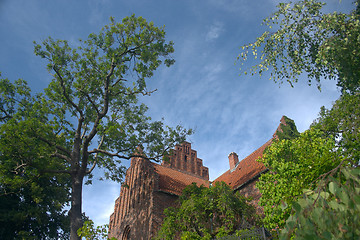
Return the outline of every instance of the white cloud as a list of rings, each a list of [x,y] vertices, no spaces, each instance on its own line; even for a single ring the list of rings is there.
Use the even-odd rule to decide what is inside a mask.
[[[206,35],[206,41],[211,41],[216,39],[220,37],[220,34],[224,31],[224,27],[222,23],[220,22],[216,22],[210,26],[208,31]]]
[[[93,220],[96,225],[108,224],[110,215],[113,213],[114,209],[115,200],[119,197],[120,191],[120,184],[115,182],[109,181],[102,181],[94,180],[92,185],[85,185],[83,193],[83,210],[87,216],[89,216],[91,220]]]

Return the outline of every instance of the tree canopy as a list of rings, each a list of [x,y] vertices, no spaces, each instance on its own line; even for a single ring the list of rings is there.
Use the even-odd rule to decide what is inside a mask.
[[[283,227],[280,237],[282,239],[288,239],[292,237],[296,239],[309,239],[313,238],[332,239],[355,239],[359,238],[360,234],[358,230],[360,204],[359,191],[359,138],[360,128],[358,107],[360,103],[359,93],[355,93],[354,95],[344,94],[335,102],[331,109],[322,108],[318,118],[314,122],[311,129],[318,132],[321,139],[328,139],[333,143],[333,147],[327,151],[334,153],[336,157],[334,158],[337,165],[328,171],[320,175],[312,182],[311,187],[303,186],[302,192],[290,202],[282,202],[286,205],[280,205],[280,209],[289,211],[290,215],[286,216],[282,219]],[[316,144],[313,142],[308,142],[308,144]]]
[[[322,8],[326,3],[315,0],[304,0],[296,2],[281,3],[277,6],[278,10],[269,17],[264,20],[264,24],[269,27],[269,31],[266,31],[252,43],[242,46],[242,51],[237,58],[243,64],[251,54],[259,62],[248,71],[252,74],[261,74],[270,69],[271,73],[270,78],[276,82],[288,81],[291,85],[298,81],[299,77],[302,73],[306,73],[309,85],[315,80],[319,89],[321,86],[320,81],[324,79],[333,79],[337,80],[337,84],[343,91],[347,91],[352,93],[360,90],[360,33],[359,0],[356,3],[356,9],[350,13],[342,13],[338,12],[326,13],[322,12]]]
[[[354,167],[359,167],[360,151],[359,153],[360,139],[360,100],[360,93],[354,94],[343,94],[333,105],[331,109],[327,109],[322,107],[318,117],[312,125],[312,127],[318,129],[323,133],[324,137],[333,137],[336,142],[336,147],[342,150],[342,155],[347,163],[352,165]]]
[[[243,46],[238,60],[243,64],[251,54],[258,61],[248,72],[262,75],[266,70],[271,70],[270,79],[280,83],[287,81],[293,86],[301,76],[307,76],[309,85],[315,81],[319,89],[324,79],[335,79],[342,94],[330,110],[322,108],[318,119],[312,124],[311,128],[298,136],[281,137],[268,148],[260,160],[271,171],[261,176],[257,186],[262,194],[259,204],[264,206],[265,224],[269,229],[283,229],[281,238],[311,239],[321,237],[325,239],[351,238],[359,234],[349,229],[357,226],[351,223],[350,216],[358,212],[358,173],[359,161],[359,141],[360,39],[360,0],[355,1],[355,9],[349,13],[330,12],[325,14],[322,9],[325,3],[315,0],[303,0],[295,2],[280,3],[276,12],[264,20],[264,24],[270,28],[255,40],[255,42]],[[339,232],[334,235],[334,229]]]
[[[360,235],[360,169],[344,167],[341,170],[336,172],[340,178],[329,177],[322,180],[315,191],[304,189],[304,193],[302,197],[292,203],[292,206],[294,214],[287,219],[286,224],[280,235],[280,239],[295,239],[299,240],[316,239],[359,239]]]
[[[70,239],[79,239],[76,232],[82,225],[82,187],[85,177],[91,178],[93,169],[97,167],[104,169],[104,178],[121,181],[124,173],[124,167],[121,167],[121,160],[137,156],[157,160],[177,143],[182,142],[191,131],[178,126],[173,128],[164,125],[163,121],[153,121],[146,115],[147,107],[138,102],[139,95],[150,95],[155,91],[146,89],[146,81],[163,62],[167,67],[175,63],[170,55],[174,51],[173,42],[166,42],[164,28],[160,28],[142,18],[131,15],[118,23],[113,19],[97,34],[92,33],[86,40],[80,40],[78,47],[72,47],[67,40],[55,40],[50,37],[40,44],[35,42],[35,54],[47,61],[47,67],[53,78],[44,92],[33,96],[29,91],[22,93],[22,89],[30,90],[25,81],[10,82],[3,79],[1,85],[9,85],[1,89],[3,106],[0,110],[5,131],[3,135],[12,128],[14,132],[12,141],[27,144],[28,139],[33,144],[38,142],[45,146],[46,157],[52,164],[47,164],[43,161],[41,166],[36,166],[37,156],[33,156],[29,159],[10,158],[16,167],[19,163],[31,167],[45,173],[62,174],[71,182],[71,208],[69,212],[70,222]],[[136,149],[140,146],[145,153],[139,154]],[[15,126],[25,126],[24,138],[21,129]],[[9,87],[20,92],[8,91]]]
[[[357,215],[359,203],[358,181],[359,153],[359,135],[360,131],[359,112],[360,98],[358,93],[351,94],[345,93],[333,104],[331,109],[322,108],[318,117],[311,126],[311,128],[293,139],[284,139],[276,142],[271,145],[260,160],[270,169],[269,173],[262,175],[257,185],[262,195],[259,203],[264,206],[265,217],[264,222],[269,229],[281,229],[281,239],[288,239],[292,237],[296,239],[308,239],[321,237],[325,239],[355,239],[360,235],[357,231]]]
[[[255,225],[259,222],[254,207],[248,204],[248,199],[238,193],[234,193],[232,189],[228,185],[223,182],[217,182],[208,188],[203,186],[198,187],[194,184],[188,186],[184,189],[182,194],[179,199],[179,207],[169,208],[164,211],[166,216],[158,233],[157,239],[174,239],[176,235],[182,239],[212,239],[232,234],[241,228],[245,222]]]
[[[64,207],[69,201],[69,195],[70,181],[66,176],[43,172],[44,169],[51,168],[56,169],[64,167],[63,162],[58,161],[51,157],[52,151],[48,144],[35,137],[33,132],[38,131],[48,135],[49,129],[45,128],[42,123],[44,119],[43,112],[39,111],[40,105],[34,104],[35,100],[30,96],[30,90],[22,79],[13,84],[8,79],[1,79],[0,84],[0,90],[1,94],[0,105],[2,109],[0,115],[3,123],[0,127],[0,239],[49,239],[68,238],[69,230],[69,220]]]
[[[262,195],[260,199],[259,204],[264,207],[264,224],[269,229],[283,228],[286,220],[290,215],[291,211],[291,202],[297,197],[302,194],[302,188],[313,189],[316,185],[316,179],[321,175],[333,169],[340,163],[342,158],[339,152],[334,151],[335,143],[334,139],[326,139],[322,138],[321,132],[314,129],[310,129],[301,134],[300,137],[290,140],[281,140],[273,143],[265,152],[263,156],[259,161],[263,163],[270,171],[262,175],[256,185]],[[282,203],[288,203],[288,208],[282,208]]]

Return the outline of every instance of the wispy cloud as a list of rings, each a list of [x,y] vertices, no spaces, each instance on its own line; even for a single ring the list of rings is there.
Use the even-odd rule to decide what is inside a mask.
[[[110,215],[113,213],[114,209],[115,200],[119,197],[120,189],[120,184],[110,181],[101,181],[94,179],[92,185],[85,185],[83,193],[83,210],[90,219],[94,221],[96,225],[108,224]]]
[[[206,34],[206,41],[211,41],[216,39],[220,37],[220,34],[224,31],[224,27],[222,23],[220,22],[214,22],[209,28],[208,32]]]

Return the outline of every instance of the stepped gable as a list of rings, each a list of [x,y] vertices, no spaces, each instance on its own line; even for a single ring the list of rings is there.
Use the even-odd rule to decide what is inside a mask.
[[[167,160],[162,162],[161,165],[153,163],[155,170],[159,177],[159,184],[158,188],[160,192],[161,191],[179,196],[182,194],[182,190],[188,185],[195,183],[199,186],[203,185],[207,187],[209,186],[209,177],[208,168],[203,165],[203,161],[197,157],[197,152],[191,148],[191,143],[187,142],[184,142],[180,145],[176,145],[169,156],[167,156]]]
[[[193,183],[195,183],[199,186],[203,185],[207,187],[209,186],[209,182],[208,180],[195,175],[196,174],[191,174],[177,170],[167,167],[153,163],[154,164],[155,172],[158,174],[159,178],[159,183],[158,190],[161,191],[179,196],[181,195],[184,188],[189,185]]]
[[[125,176],[125,181],[121,188],[119,198],[115,201],[114,213],[110,216],[109,231],[109,237],[115,237],[118,239],[137,239],[141,240],[152,239],[156,234],[164,218],[164,209],[178,205],[177,200],[186,186],[195,183],[199,185],[209,186],[209,175],[208,168],[203,165],[203,161],[197,157],[197,152],[191,148],[191,143],[185,142],[176,146],[171,153],[161,165],[140,157],[133,158]],[[263,213],[262,207],[257,205],[261,195],[259,191],[256,187],[256,183],[261,174],[269,170],[264,165],[256,160],[263,155],[264,150],[271,144],[273,140],[278,138],[277,134],[282,131],[281,124],[287,125],[293,120],[283,117],[280,124],[272,138],[263,145],[241,161],[239,161],[237,154],[233,152],[229,154],[229,170],[216,179],[214,182],[223,181],[232,187],[234,191],[238,192],[246,197],[252,197],[251,205],[253,203],[259,214]],[[290,131],[296,131],[296,126],[291,126]],[[138,153],[142,154],[141,148],[139,148]]]
[[[140,239],[138,240],[152,239],[160,227],[164,217],[164,209],[176,206],[178,197],[182,194],[182,190],[188,185],[194,183],[208,187],[209,183],[208,168],[204,166],[202,160],[198,158],[195,150],[191,149],[191,143],[185,142],[180,145],[175,146],[175,148],[167,158],[169,161],[163,161],[161,165],[140,157],[131,158],[131,166],[127,169],[124,183],[121,187],[119,198],[115,201],[114,212],[110,217],[109,228],[109,237],[114,237],[118,239]],[[137,153],[142,154],[141,148],[139,148]]]

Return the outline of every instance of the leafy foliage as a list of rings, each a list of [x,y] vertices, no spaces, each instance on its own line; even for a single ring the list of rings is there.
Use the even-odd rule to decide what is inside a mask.
[[[44,125],[44,117],[43,112],[39,110],[39,104],[31,104],[35,99],[31,97],[30,90],[27,86],[25,81],[19,80],[13,84],[7,79],[0,80],[1,104],[1,119],[3,123],[0,128],[0,239],[49,239],[68,238],[69,230],[69,220],[63,208],[69,201],[70,179],[62,175],[56,175],[43,171],[48,168],[57,169],[65,167],[64,162],[56,160],[50,156],[54,149],[44,142],[34,136],[34,132],[41,132],[47,135],[52,129]],[[45,103],[41,108],[46,108]],[[61,141],[59,138],[53,141]]]
[[[359,167],[360,151],[359,152],[360,140],[360,94],[358,93],[352,95],[348,94],[343,94],[334,104],[331,109],[325,109],[323,106],[318,117],[311,126],[318,129],[324,134],[324,137],[334,136],[336,141],[336,146],[342,150],[342,154],[346,161],[354,167]]]
[[[326,179],[327,184],[320,183],[318,188],[314,191],[310,190],[304,190],[304,196],[293,203],[292,208],[295,214],[289,217],[284,228],[281,233],[280,239],[289,239],[294,233],[294,239],[360,239],[360,169],[355,169],[343,168],[341,171],[341,182],[337,179],[330,177]]]
[[[156,27],[152,22],[147,22],[144,18],[133,15],[124,19],[118,24],[114,19],[97,34],[90,34],[87,40],[80,40],[78,47],[73,47],[65,40],[56,40],[49,38],[39,44],[35,42],[35,54],[46,60],[48,69],[54,78],[43,93],[32,96],[26,82],[21,80],[13,83],[5,79],[1,81],[1,100],[0,117],[4,122],[2,128],[9,129],[6,139],[23,146],[13,150],[20,155],[27,155],[22,158],[16,158],[12,155],[7,158],[14,168],[19,165],[30,167],[39,172],[59,174],[71,183],[71,208],[69,212],[70,222],[70,239],[79,239],[77,231],[82,225],[82,185],[86,176],[91,184],[92,171],[96,166],[104,169],[104,178],[121,181],[124,174],[124,167],[121,167],[121,160],[137,156],[157,160],[176,144],[185,140],[186,136],[193,132],[179,126],[172,128],[164,125],[163,121],[153,121],[146,115],[147,107],[137,101],[140,95],[148,96],[154,92],[146,88],[146,81],[163,62],[167,67],[175,63],[170,55],[174,50],[172,42],[165,42],[165,29]],[[26,145],[30,141],[30,146],[38,144],[42,148],[39,154],[27,150]],[[145,153],[140,153],[136,150],[140,145]],[[13,132],[11,136],[10,127]],[[30,168],[24,169],[28,172]]]
[[[157,239],[174,239],[177,235],[184,239],[211,239],[228,235],[233,233],[240,228],[245,221],[255,225],[258,221],[254,207],[248,204],[247,199],[238,193],[234,194],[231,188],[223,182],[217,182],[209,188],[202,186],[199,187],[194,184],[187,186],[180,197],[179,202],[180,206],[177,208],[169,208],[165,210],[166,217],[158,233]]]
[[[79,236],[83,239],[84,238],[87,240],[103,240],[101,239],[117,240],[114,238],[108,239],[108,225],[97,226],[95,229],[94,222],[91,220],[87,220],[89,221],[85,221],[83,225],[77,232]]]
[[[280,126],[281,130],[277,130],[275,134],[278,138],[279,140],[288,139],[293,139],[300,136],[300,134],[297,129],[294,121],[291,119],[285,116],[284,115],[285,124],[281,124]]]
[[[321,175],[335,168],[341,161],[342,157],[336,149],[335,140],[330,138],[323,138],[321,132],[315,129],[310,129],[301,134],[300,137],[290,140],[283,140],[275,142],[266,150],[263,156],[259,161],[263,163],[270,171],[262,175],[256,185],[262,195],[260,199],[259,204],[264,207],[265,216],[264,221],[265,226],[269,229],[283,228],[286,219],[290,216],[291,210],[291,202],[302,193],[302,188],[313,189],[316,187],[316,179]],[[281,203],[286,203],[288,207],[282,208]]]
[[[309,85],[315,79],[320,90],[320,79],[337,79],[337,85],[343,90],[353,93],[360,90],[359,80],[360,76],[360,28],[359,7],[357,4],[357,10],[348,14],[335,12],[331,13],[323,13],[321,10],[325,3],[314,0],[304,0],[293,3],[281,3],[277,6],[278,10],[269,17],[264,20],[264,24],[268,26],[271,30],[265,32],[253,43],[242,46],[243,50],[237,58],[242,64],[248,59],[249,55],[253,55],[255,59],[259,59],[259,63],[248,71],[252,74],[261,74],[265,71],[271,69],[271,74],[270,79],[281,83],[285,80],[292,85],[297,82],[301,73],[306,72]],[[261,54],[257,53],[261,50]]]
[[[346,181],[332,178],[327,190],[319,179],[329,174],[333,175],[340,166],[346,166],[350,168],[359,168],[359,126],[360,54],[360,0],[355,1],[356,9],[348,14],[335,12],[331,13],[323,13],[322,8],[326,4],[316,0],[303,0],[298,2],[280,3],[276,12],[264,20],[264,24],[269,27],[271,31],[265,31],[255,42],[242,47],[243,51],[238,58],[243,64],[251,54],[259,62],[249,70],[251,74],[261,74],[265,71],[272,69],[270,79],[281,83],[285,80],[292,85],[298,81],[300,74],[307,73],[309,86],[315,80],[320,90],[322,79],[337,79],[337,85],[342,89],[342,96],[330,110],[322,108],[320,116],[313,124],[311,129],[297,136],[291,134],[291,128],[279,133],[279,140],[271,145],[260,160],[270,171],[262,176],[257,186],[262,194],[260,204],[264,206],[265,217],[264,221],[266,226],[271,229],[283,228],[287,219],[286,228],[283,232],[282,237],[298,237],[298,239],[339,239],[357,236],[358,232],[347,229],[352,225],[342,228],[333,216],[339,216],[347,224],[352,214],[358,214],[355,209],[359,191],[349,188],[348,181],[352,182],[352,187],[357,186],[353,177],[346,177]],[[344,175],[354,176],[357,169],[343,170]],[[340,204],[346,196],[356,201]],[[306,197],[301,198],[303,188],[309,189]],[[344,189],[345,194],[341,197],[335,189]],[[292,216],[292,208],[296,214]],[[321,219],[323,213],[326,217]]]

